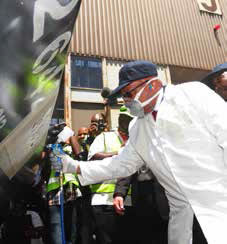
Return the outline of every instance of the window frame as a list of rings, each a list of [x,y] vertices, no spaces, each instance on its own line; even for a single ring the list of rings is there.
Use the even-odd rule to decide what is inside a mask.
[[[103,74],[102,65],[102,61],[101,57],[100,59],[95,57],[83,56],[78,56],[72,53],[70,55],[70,68],[71,72],[70,79],[71,89],[84,90],[91,90],[98,91],[102,90],[104,86],[103,81]],[[100,86],[101,86],[100,88],[86,87],[78,86],[74,85],[72,79],[73,81],[72,77],[73,71],[72,72],[73,67],[72,67],[73,65],[72,64],[73,58],[80,60],[93,61],[95,61],[100,62],[101,76]]]

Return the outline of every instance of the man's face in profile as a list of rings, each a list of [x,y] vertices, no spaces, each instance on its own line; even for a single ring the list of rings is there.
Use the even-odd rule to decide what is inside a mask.
[[[214,80],[215,89],[216,93],[218,93],[226,102],[227,100],[227,71],[223,73],[218,77]]]

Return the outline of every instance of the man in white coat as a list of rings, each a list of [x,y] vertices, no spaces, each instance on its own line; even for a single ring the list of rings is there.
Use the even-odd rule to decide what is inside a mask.
[[[127,107],[129,107],[132,114],[138,116],[132,122],[129,133],[129,141],[121,152],[114,157],[90,163],[78,162],[67,156],[62,157],[63,172],[78,172],[81,184],[91,184],[109,179],[129,176],[138,170],[145,162],[150,168],[166,191],[170,207],[170,216],[168,234],[168,244],[192,244],[192,224],[194,211],[209,244],[223,244],[227,243],[227,147],[227,106],[223,99],[205,85],[199,82],[190,82],[178,85],[168,85],[164,87],[158,78],[156,66],[150,62],[144,61],[136,61],[125,64],[119,72],[119,86],[113,91],[111,96],[121,95]],[[53,167],[60,167],[57,161],[53,159]]]

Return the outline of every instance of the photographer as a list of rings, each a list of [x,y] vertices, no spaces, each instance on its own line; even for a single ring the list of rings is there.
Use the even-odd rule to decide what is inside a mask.
[[[92,114],[91,121],[89,128],[89,136],[87,140],[87,142],[90,146],[92,144],[96,136],[97,136],[101,133],[105,131],[107,131],[107,125],[105,115],[102,113],[97,113],[93,115]]]

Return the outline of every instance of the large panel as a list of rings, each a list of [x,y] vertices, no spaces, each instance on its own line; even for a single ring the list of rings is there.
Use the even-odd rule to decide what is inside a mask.
[[[4,214],[2,208],[10,197],[18,193],[18,188],[22,188],[23,184],[27,182],[27,174],[32,182],[34,175],[30,169],[25,168],[26,174],[22,174],[17,172],[25,165],[29,167],[32,163],[37,162],[40,153],[43,147],[57,96],[64,66],[64,60],[71,37],[74,24],[81,4],[81,0],[62,1],[56,0],[15,0],[11,1],[7,0],[0,0],[0,42],[1,40],[0,51],[1,55],[0,62],[0,200],[0,216]]]

